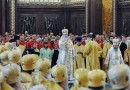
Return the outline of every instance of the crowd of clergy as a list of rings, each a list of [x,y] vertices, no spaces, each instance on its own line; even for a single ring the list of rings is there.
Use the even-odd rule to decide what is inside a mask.
[[[96,35],[92,33],[92,32],[88,34],[84,34],[80,36],[69,33],[69,29],[63,29],[59,35],[55,35],[52,33],[44,35],[29,34],[26,30],[24,34],[14,34],[13,30],[10,33],[6,32],[4,36],[0,35],[0,90],[130,90],[130,67],[129,69],[130,63],[130,36],[126,37],[125,35],[118,36],[113,32],[109,35],[106,34],[102,35]],[[106,85],[111,85],[112,87],[108,89],[105,88]],[[70,80],[74,82],[72,86],[69,85]]]

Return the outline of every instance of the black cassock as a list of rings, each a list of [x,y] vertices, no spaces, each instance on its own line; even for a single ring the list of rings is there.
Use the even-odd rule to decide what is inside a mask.
[[[39,56],[40,53],[35,51],[34,49],[26,48],[24,51],[22,56],[29,54],[37,54]]]
[[[52,55],[52,60],[51,67],[55,66],[56,65],[59,53],[59,50],[54,50],[53,57]]]
[[[124,60],[124,53],[127,48],[127,47],[126,43],[122,42],[121,42],[120,46],[120,50],[123,58]]]

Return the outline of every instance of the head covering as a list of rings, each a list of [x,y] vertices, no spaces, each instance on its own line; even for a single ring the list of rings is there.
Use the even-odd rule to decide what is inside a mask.
[[[92,38],[92,35],[88,34],[87,37],[88,38]]]
[[[0,58],[2,62],[2,65],[6,65],[10,63],[8,56],[9,51],[4,51],[4,52],[0,54]]]
[[[76,72],[74,74],[75,79],[76,81],[76,85],[78,85],[80,87],[87,87],[88,83],[88,74],[89,70],[83,68],[76,70]]]
[[[25,31],[25,34],[28,34],[28,31]]]
[[[8,48],[4,45],[0,45],[0,54],[3,53],[3,52],[8,50]]]
[[[14,35],[14,39],[17,40],[19,40],[20,37],[18,35]]]
[[[21,52],[17,50],[13,50],[8,53],[8,57],[10,61],[10,62],[18,64],[20,60],[21,56]]]
[[[92,37],[93,38],[95,38],[97,36],[93,34]]]
[[[63,29],[62,32],[63,35],[68,34],[68,29]]]
[[[82,40],[82,38],[83,37],[79,36],[75,39],[79,42],[83,41]]]
[[[119,45],[119,39],[113,39],[113,45]]]
[[[21,83],[27,83],[32,81],[32,76],[29,74],[25,72],[21,72],[21,80],[22,78]]]
[[[45,58],[42,60],[42,59],[38,61],[37,61],[36,65],[36,69],[34,69],[43,75],[45,75],[49,73],[51,69],[51,64],[50,60],[49,60]]]
[[[29,55],[24,55],[21,59],[22,68],[24,71],[33,70],[35,67],[36,61],[37,61],[34,55],[35,54],[27,54]]]
[[[67,77],[68,73],[67,75],[67,69],[65,65],[57,65],[53,67],[51,71],[52,76],[56,82],[62,82],[66,80],[67,80],[68,76]]]
[[[21,81],[20,73],[21,71],[20,67],[16,64],[9,64],[5,66],[4,65],[2,72],[3,74],[6,78],[8,84],[13,84]]]
[[[88,86],[93,87],[100,87],[105,85],[106,75],[106,73],[102,70],[93,70],[88,73],[88,77],[89,81]]]
[[[4,44],[6,45],[4,46],[6,46],[8,50],[12,50],[13,48],[13,43],[8,42]]]
[[[128,66],[124,64],[119,64],[121,65],[116,65],[111,68],[108,73],[110,81],[112,85],[113,89],[121,89],[125,88],[129,86],[129,67]]]
[[[14,90],[10,85],[6,83],[6,79],[3,74],[4,73],[0,72],[0,84],[1,90]]]

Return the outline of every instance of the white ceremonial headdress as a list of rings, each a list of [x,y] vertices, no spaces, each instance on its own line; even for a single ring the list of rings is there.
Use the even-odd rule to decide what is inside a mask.
[[[68,34],[68,29],[65,29],[65,27],[62,31],[62,33],[63,35]]]
[[[113,45],[119,45],[119,39],[113,39]]]

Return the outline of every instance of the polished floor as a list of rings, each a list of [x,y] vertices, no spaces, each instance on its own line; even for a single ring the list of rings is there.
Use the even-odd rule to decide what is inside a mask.
[[[105,89],[103,90],[112,90],[112,86],[110,84],[106,84],[105,87]],[[68,81],[69,85],[69,89],[70,88],[74,85],[74,81]]]

